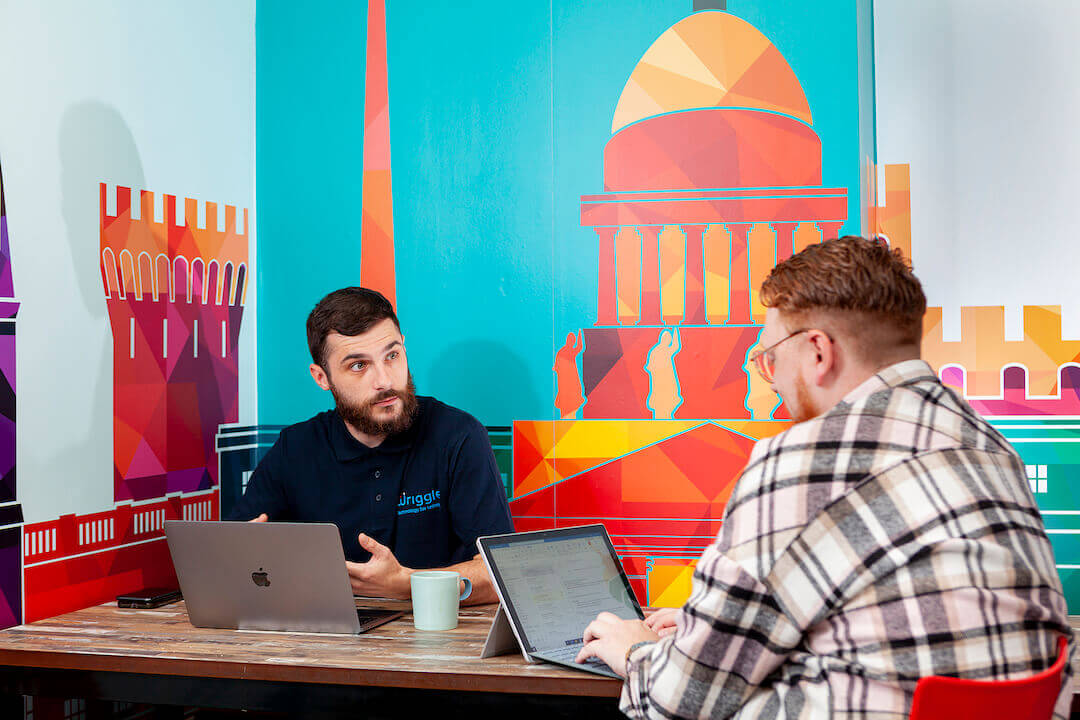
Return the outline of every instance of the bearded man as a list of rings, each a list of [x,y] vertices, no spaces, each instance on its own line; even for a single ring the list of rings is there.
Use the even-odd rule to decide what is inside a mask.
[[[409,598],[412,571],[435,568],[455,570],[473,582],[470,604],[498,600],[476,548],[477,536],[513,532],[507,500],[485,428],[473,416],[430,397],[416,395],[398,319],[390,303],[379,292],[351,286],[331,293],[319,302],[307,318],[307,337],[312,360],[309,373],[319,387],[332,393],[337,407],[285,429],[256,469],[230,518],[263,521],[332,522],[339,528],[353,590],[357,595]]]

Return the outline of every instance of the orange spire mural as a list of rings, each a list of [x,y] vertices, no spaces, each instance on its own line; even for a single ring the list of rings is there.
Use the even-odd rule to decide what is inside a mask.
[[[396,295],[391,176],[386,38],[384,0],[370,0],[368,10],[365,92],[364,162],[362,179],[361,284],[384,294],[392,305],[396,305]]]

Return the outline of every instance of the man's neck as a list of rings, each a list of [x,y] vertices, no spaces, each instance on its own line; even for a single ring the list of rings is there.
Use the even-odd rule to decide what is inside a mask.
[[[886,357],[879,359],[868,376],[874,375],[886,368],[907,361],[921,359],[921,347],[907,347],[899,350]]]
[[[833,407],[840,402],[850,393],[882,370],[893,365],[910,360],[918,360],[921,356],[919,348],[902,350],[871,362],[860,363],[858,367],[854,367],[844,377],[840,378],[831,390],[829,408]]]

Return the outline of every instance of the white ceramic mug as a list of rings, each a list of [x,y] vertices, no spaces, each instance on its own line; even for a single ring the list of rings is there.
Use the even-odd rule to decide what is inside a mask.
[[[418,630],[442,631],[456,628],[458,621],[459,602],[469,597],[472,589],[471,581],[455,571],[414,571],[410,578],[414,627]],[[464,589],[459,593],[459,583],[464,583]]]

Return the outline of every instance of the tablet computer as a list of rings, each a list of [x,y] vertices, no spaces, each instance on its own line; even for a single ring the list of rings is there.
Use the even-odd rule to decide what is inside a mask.
[[[573,662],[582,645],[585,627],[601,612],[608,611],[624,619],[643,619],[644,615],[603,524],[595,524],[550,530],[480,537],[477,542],[480,553],[492,577],[508,622],[526,660],[531,662],[544,661],[599,674],[618,677],[606,664],[595,658],[583,664]]]

